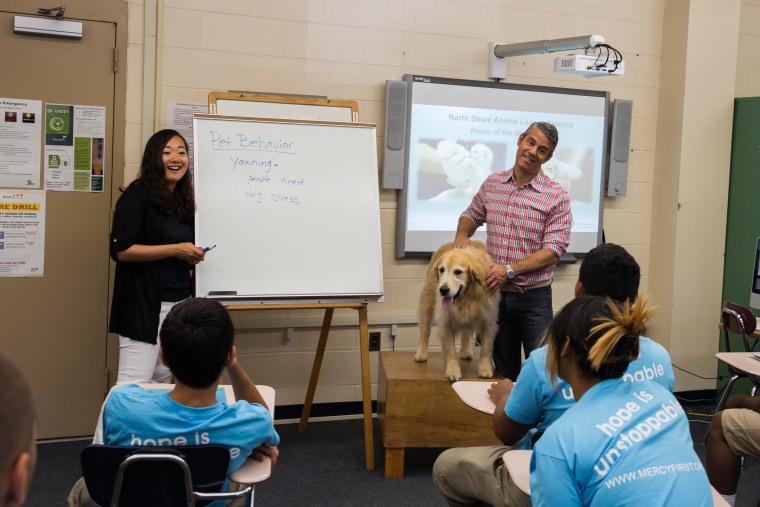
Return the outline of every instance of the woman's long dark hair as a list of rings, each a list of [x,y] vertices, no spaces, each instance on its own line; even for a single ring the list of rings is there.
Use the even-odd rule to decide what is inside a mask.
[[[191,176],[189,170],[182,179],[177,182],[174,192],[170,192],[166,185],[165,176],[165,168],[163,162],[163,150],[170,140],[175,136],[180,138],[187,149],[188,144],[184,137],[176,130],[164,129],[153,134],[146,144],[138,177],[128,186],[140,185],[145,189],[151,200],[163,214],[170,215],[173,211],[181,221],[187,222],[191,220],[195,211],[194,193]]]

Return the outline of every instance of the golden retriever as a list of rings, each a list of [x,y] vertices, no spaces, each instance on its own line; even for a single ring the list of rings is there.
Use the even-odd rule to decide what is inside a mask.
[[[460,336],[460,359],[472,358],[471,341],[474,334],[479,334],[481,347],[479,363],[479,377],[490,379],[493,375],[492,352],[494,338],[497,331],[497,321],[500,296],[498,291],[488,295],[485,285],[485,276],[492,260],[481,241],[473,241],[473,246],[465,249],[451,249],[451,243],[443,244],[433,255],[427,269],[425,282],[420,294],[419,307],[420,337],[414,360],[421,362],[426,361],[431,324],[435,323],[442,346],[446,378],[453,382],[461,379],[461,371],[455,348],[455,337]]]

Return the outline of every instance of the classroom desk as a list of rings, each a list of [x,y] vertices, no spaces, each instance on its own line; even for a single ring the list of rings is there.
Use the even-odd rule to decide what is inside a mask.
[[[266,403],[269,411],[274,419],[275,392],[272,387],[263,385],[256,385],[257,389]],[[231,385],[220,384],[217,388],[217,392],[216,396],[217,400],[223,403],[232,404],[236,402],[234,391]],[[145,389],[160,390],[168,392],[174,389],[175,385],[168,383],[138,383],[139,386]],[[116,388],[126,384],[117,384],[112,387],[109,394]]]
[[[532,450],[511,450],[505,452],[502,458],[503,463],[507,470],[515,485],[521,491],[530,496],[530,463],[532,455]]]
[[[522,491],[530,496],[530,462],[532,455],[532,451],[526,450],[510,450],[505,453],[502,459],[506,467],[516,486]],[[711,494],[713,501],[714,507],[728,507],[729,504],[725,501],[715,489],[711,485]]]
[[[229,477],[231,480],[240,484],[254,484],[262,481],[268,478],[271,474],[272,466],[271,459],[265,456],[261,462],[255,459],[247,459],[238,469],[231,473]],[[273,388],[269,386],[257,385],[257,389],[264,400],[271,415],[274,421],[275,397],[275,392]],[[234,403],[234,392],[231,397]],[[220,386],[221,387],[230,387],[231,392],[231,386]]]
[[[456,393],[465,404],[481,412],[491,415],[495,412],[495,405],[488,394],[488,390],[493,382],[478,380],[479,381],[461,380],[452,384],[452,387]]]
[[[716,358],[742,372],[745,372],[749,375],[760,378],[760,360],[753,357],[759,352],[720,352],[716,354]]]
[[[369,352],[369,338],[367,308],[368,304],[363,302],[336,302],[334,303],[270,304],[252,304],[226,305],[228,311],[242,310],[303,309],[324,309],[325,313],[313,364],[312,371],[303,407],[299,428],[300,433],[306,430],[322,362],[334,310],[338,308],[357,309],[359,320],[360,353],[365,452],[365,470],[375,470],[372,410],[372,403],[370,369]]]
[[[220,402],[230,404],[234,404],[236,401],[233,390],[231,385],[225,385],[221,384],[217,386],[216,398]],[[168,393],[174,389],[175,384],[167,383],[136,383],[144,389],[164,391]],[[115,384],[109,393],[115,389],[126,384]],[[267,398],[261,390],[260,392],[269,405]],[[274,394],[272,391],[271,396],[274,400]]]

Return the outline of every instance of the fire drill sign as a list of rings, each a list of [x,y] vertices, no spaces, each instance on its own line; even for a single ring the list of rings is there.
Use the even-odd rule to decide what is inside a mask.
[[[45,211],[45,192],[41,190],[26,190],[2,189],[0,193],[0,277],[36,277],[43,276],[44,270]]]

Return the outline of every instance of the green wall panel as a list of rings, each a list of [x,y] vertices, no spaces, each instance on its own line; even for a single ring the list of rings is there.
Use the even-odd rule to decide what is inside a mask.
[[[731,300],[749,306],[750,289],[753,272],[756,241],[760,234],[760,97],[735,99],[734,116],[726,236],[723,289],[723,300]],[[737,383],[731,393],[749,392],[750,387],[749,382],[741,384]],[[731,351],[740,351],[742,346],[739,338],[731,342]],[[719,375],[727,376],[727,370],[723,364],[719,362]],[[718,389],[722,389],[726,381],[718,381]],[[716,309],[716,323],[718,322],[720,309]],[[724,350],[721,339],[720,350]]]

